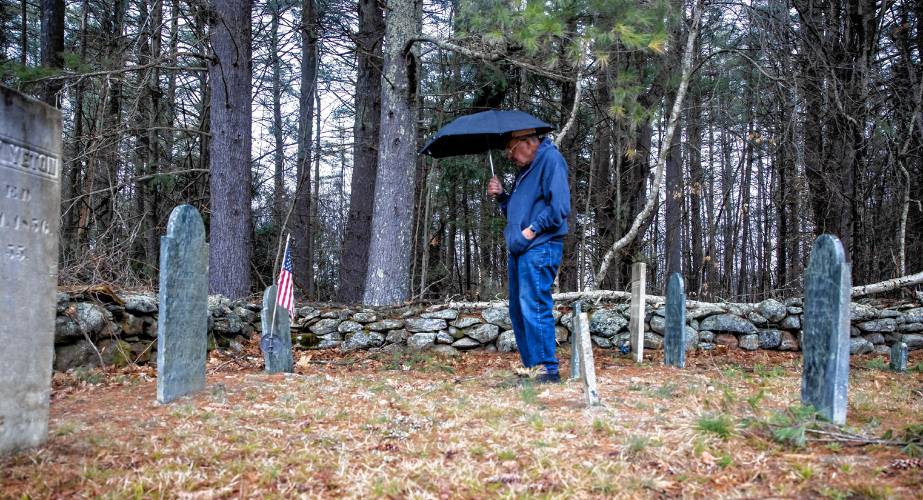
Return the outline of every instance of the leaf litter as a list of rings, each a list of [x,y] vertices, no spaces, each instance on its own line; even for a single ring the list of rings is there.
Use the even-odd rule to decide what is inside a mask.
[[[792,353],[721,351],[691,354],[685,371],[663,367],[661,353],[650,353],[641,365],[611,351],[597,351],[597,381],[604,406],[587,409],[580,380],[544,385],[529,382],[530,372],[520,368],[517,354],[470,352],[455,358],[426,352],[397,354],[320,351],[296,352],[296,374],[263,374],[257,343],[250,342],[243,353],[210,352],[206,390],[164,406],[155,402],[156,371],[148,366],[54,374],[48,440],[44,446],[0,458],[0,497],[58,498],[71,496],[205,498],[270,497],[482,498],[486,496],[577,498],[699,497],[855,497],[914,498],[923,488],[923,471],[914,455],[923,419],[923,401],[914,391],[923,388],[923,374],[867,369],[862,357],[852,358],[847,426],[834,429],[800,406],[800,356]],[[563,374],[569,370],[566,346],[559,354]]]

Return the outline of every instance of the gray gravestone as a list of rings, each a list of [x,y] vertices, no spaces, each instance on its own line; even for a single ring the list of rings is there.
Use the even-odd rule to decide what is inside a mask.
[[[890,357],[890,369],[899,372],[904,372],[907,370],[908,354],[908,347],[906,343],[902,342],[896,342],[891,346]]]
[[[685,303],[684,282],[679,273],[674,273],[670,276],[667,286],[665,313],[664,350],[664,365],[685,368],[685,349],[686,339],[685,318],[686,314]]]
[[[578,379],[582,377],[580,362],[580,356],[581,345],[579,337],[581,332],[579,327],[577,315],[577,305],[575,308],[572,320],[571,348],[570,365],[570,379]]]
[[[261,322],[262,328],[260,345],[264,356],[265,371],[269,373],[293,372],[293,360],[290,329],[290,320],[289,311],[282,307],[276,307],[277,286],[273,285],[267,288],[264,293],[261,315]],[[274,314],[275,324],[272,325]]]
[[[62,132],[61,115],[58,110],[0,86],[0,285],[2,289],[0,296],[0,453],[40,445],[46,439],[52,366],[55,322],[62,151]]]
[[[632,265],[632,276],[629,332],[630,330],[630,341],[633,359],[638,363],[642,362],[643,358],[644,338],[644,327],[646,292],[646,264],[643,262],[638,262]]]
[[[208,252],[205,240],[205,230],[201,217],[196,209],[188,204],[175,207],[170,216],[166,235],[161,238],[157,366],[157,400],[161,403],[167,403],[187,394],[196,392],[204,388],[207,341],[208,297]]]
[[[579,342],[578,348],[580,376],[583,380],[586,398],[588,406],[596,406],[600,404],[600,400],[596,381],[595,370],[595,364],[593,356],[589,327],[589,322],[586,313],[581,312],[581,307],[579,301],[575,305],[574,319]]]
[[[801,392],[803,404],[813,406],[821,416],[837,424],[844,424],[846,419],[850,339],[850,317],[849,308],[851,292],[851,282],[850,267],[846,261],[842,244],[835,236],[825,234],[818,237],[814,244],[805,276],[805,289],[802,340],[804,362]]]

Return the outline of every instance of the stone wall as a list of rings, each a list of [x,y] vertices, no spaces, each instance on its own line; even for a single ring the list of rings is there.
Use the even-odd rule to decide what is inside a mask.
[[[394,309],[323,307],[316,305],[299,308],[292,328],[293,344],[301,349],[378,350],[429,349],[452,353],[475,349],[506,352],[515,350],[516,344],[506,307],[501,306],[480,310],[460,310],[437,306],[410,306]],[[55,370],[61,371],[80,366],[96,366],[101,359],[105,364],[147,363],[156,360],[157,301],[155,296],[135,293],[111,294],[69,294],[61,292],[58,297],[55,337]],[[748,350],[764,349],[799,351],[802,308],[800,298],[781,302],[770,299],[757,304],[714,304],[692,303],[687,307],[687,350],[708,350],[720,345]],[[888,353],[888,345],[902,340],[911,350],[923,348],[923,307],[919,304],[888,305],[882,302],[851,303],[851,354]],[[260,329],[260,305],[213,296],[209,300],[209,348],[219,347],[240,350],[244,341]],[[589,311],[592,340],[598,348],[628,350],[628,303],[602,303],[594,306],[583,306]],[[646,319],[645,349],[663,348],[664,308],[648,306]],[[557,338],[560,344],[568,340],[573,321],[569,306],[559,305],[555,312]]]

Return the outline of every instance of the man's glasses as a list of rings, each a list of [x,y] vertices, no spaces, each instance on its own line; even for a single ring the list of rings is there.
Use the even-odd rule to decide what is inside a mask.
[[[515,149],[522,141],[522,139],[517,138],[513,138],[507,146],[505,150],[505,153],[507,157],[511,157]]]

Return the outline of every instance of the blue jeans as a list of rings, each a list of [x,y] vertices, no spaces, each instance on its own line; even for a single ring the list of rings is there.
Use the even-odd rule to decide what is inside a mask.
[[[555,353],[555,322],[552,312],[553,305],[551,289],[562,258],[563,246],[562,241],[549,241],[528,249],[525,253],[517,256],[510,254],[508,261],[509,289],[509,311],[519,353],[525,367],[532,367],[540,364],[544,366],[547,373],[558,373],[558,363]]]

